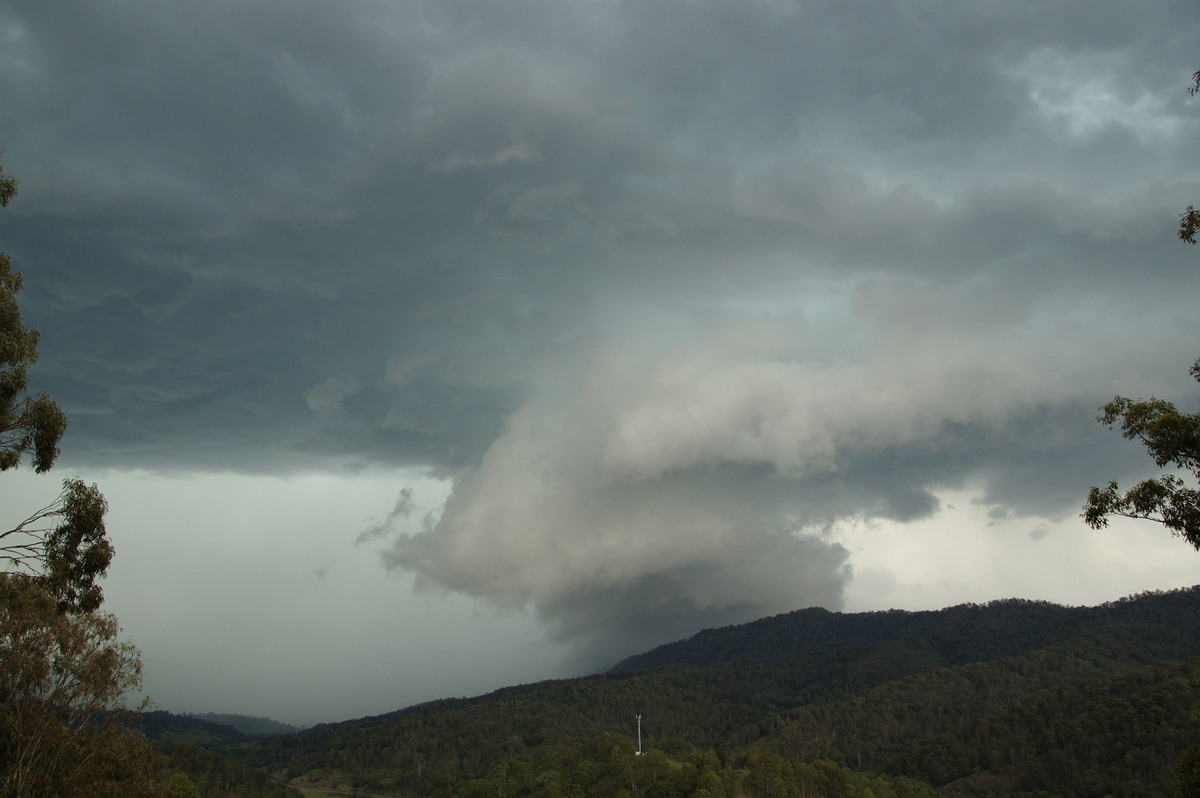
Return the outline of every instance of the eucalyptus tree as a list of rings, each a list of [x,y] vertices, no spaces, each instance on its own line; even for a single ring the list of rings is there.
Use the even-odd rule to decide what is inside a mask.
[[[0,527],[0,571],[37,580],[55,598],[61,612],[84,612],[97,609],[103,598],[97,579],[105,574],[114,554],[103,520],[108,507],[99,489],[78,479],[66,479],[56,500],[6,530]],[[60,406],[44,392],[32,396],[28,391],[29,369],[36,362],[40,332],[25,325],[18,300],[23,275],[13,270],[10,257],[0,252],[0,472],[15,469],[27,460],[37,474],[50,470],[59,454],[59,444],[67,427],[67,416]],[[6,207],[17,193],[19,183],[0,168],[0,207]]]
[[[141,661],[136,647],[119,640],[117,618],[98,610],[104,596],[96,581],[106,573],[114,553],[105,525],[107,503],[97,487],[69,477],[56,499],[6,530],[0,525],[0,794],[7,796],[145,796],[168,796],[169,790],[157,776],[155,758],[145,739],[116,722],[126,694],[141,684]],[[29,369],[36,361],[39,332],[24,325],[18,298],[23,282],[7,255],[0,254],[0,473],[28,463],[39,474],[52,469],[68,419],[60,406],[44,393],[33,395],[28,392]],[[6,207],[16,194],[19,185],[0,168],[0,207]]]
[[[1155,398],[1135,399],[1117,396],[1104,406],[1099,421],[1112,429],[1119,427],[1124,438],[1141,441],[1159,468],[1172,468],[1169,472],[1142,481],[1123,492],[1113,480],[1105,488],[1091,487],[1082,515],[1086,523],[1097,529],[1107,526],[1110,517],[1117,516],[1157,521],[1200,551],[1200,493],[1193,484],[1200,479],[1200,414],[1181,412],[1172,402]],[[1191,375],[1200,382],[1200,359],[1191,368]]]
[[[1117,516],[1156,521],[1200,551],[1200,492],[1186,480],[1200,481],[1200,414],[1182,413],[1172,402],[1155,398],[1135,400],[1118,395],[1104,406],[1098,420],[1110,428],[1119,427],[1124,438],[1141,441],[1159,468],[1171,467],[1171,471],[1143,481],[1122,492],[1115,480],[1103,488],[1092,486],[1081,516],[1094,529],[1106,528],[1110,517]],[[1194,245],[1200,230],[1200,211],[1189,205],[1180,218],[1178,239]],[[1189,95],[1200,93],[1200,70],[1192,75]],[[1190,369],[1193,378],[1200,382],[1200,359]]]

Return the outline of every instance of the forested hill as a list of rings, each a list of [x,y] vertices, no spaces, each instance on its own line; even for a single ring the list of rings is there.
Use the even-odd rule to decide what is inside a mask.
[[[1041,602],[1006,600],[929,612],[832,613],[811,609],[705,633],[628,660],[607,674],[507,688],[479,698],[443,700],[376,717],[317,727],[238,751],[246,760],[299,784],[351,787],[381,795],[616,795],[630,788],[629,775],[650,761],[633,758],[634,715],[642,715],[647,746],[675,763],[637,778],[659,779],[655,794],[692,796],[706,768],[729,795],[788,795],[773,778],[799,780],[807,794],[875,795],[1014,795],[1046,791],[1060,796],[1173,795],[1174,766],[1188,746],[1200,744],[1200,587],[1133,597],[1090,608],[1067,608]]]
[[[687,640],[673,642],[622,660],[610,670],[617,672],[673,665],[705,666],[741,660],[787,658],[814,655],[824,651],[903,642],[906,647],[919,650],[939,665],[953,665],[1016,654],[1055,641],[1096,623],[1200,622],[1200,585],[1184,590],[1143,594],[1093,607],[1065,607],[1048,602],[1013,599],[997,600],[984,605],[963,604],[936,611],[913,612],[898,610],[845,614],[812,607],[739,625],[703,630]]]
[[[284,723],[270,718],[230,713],[215,713],[211,712],[191,715],[198,719],[230,727],[245,735],[258,736],[273,736],[289,734],[301,731],[302,727]]]

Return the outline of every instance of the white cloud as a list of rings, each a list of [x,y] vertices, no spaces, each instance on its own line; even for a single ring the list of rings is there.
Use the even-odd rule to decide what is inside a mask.
[[[477,467],[461,474],[437,524],[420,533],[399,535],[385,559],[392,565],[415,571],[423,582],[461,591],[507,608],[531,607],[560,636],[568,639],[600,634],[635,637],[638,626],[684,624],[698,617],[753,617],[764,612],[811,604],[839,606],[844,555],[839,547],[802,528],[775,507],[760,505],[753,493],[718,472],[722,459],[675,461],[679,472],[614,469],[606,454],[613,412],[620,410],[623,396],[606,391],[622,381],[597,378],[574,402],[532,402],[516,412]]]

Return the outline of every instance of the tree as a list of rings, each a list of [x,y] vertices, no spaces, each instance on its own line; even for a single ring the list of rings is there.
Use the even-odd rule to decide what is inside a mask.
[[[92,611],[100,605],[103,593],[95,581],[105,574],[114,554],[103,523],[107,506],[98,489],[74,478],[65,481],[58,499],[7,531],[0,531],[0,570],[35,579],[54,595],[61,611]],[[28,369],[37,359],[38,331],[24,325],[17,297],[22,285],[21,275],[13,271],[10,258],[0,252],[0,472],[16,468],[28,454],[36,473],[48,472],[59,455],[59,443],[67,427],[67,418],[61,407],[46,394],[27,395]],[[18,183],[0,168],[0,207],[6,207],[18,191]]]
[[[1200,798],[1200,744],[1187,749],[1181,757],[1176,769],[1179,778],[1178,789],[1179,795],[1183,798]]]
[[[0,787],[5,795],[89,795],[146,793],[153,781],[151,764],[112,711],[126,693],[140,685],[141,665],[136,647],[117,640],[118,626],[115,616],[98,612],[61,613],[54,598],[36,582],[9,574],[0,574],[0,750]],[[130,789],[141,782],[144,789]]]
[[[1196,210],[1194,206],[1189,205],[1184,213],[1180,215],[1180,226],[1178,232],[1178,239],[1191,244],[1196,244],[1196,237],[1200,229],[1200,211]],[[1192,83],[1188,90],[1189,95],[1193,96],[1200,92],[1200,70],[1192,75]]]
[[[1198,211],[1190,204],[1182,215],[1180,215],[1180,224],[1178,236],[1182,241],[1196,245],[1196,237],[1199,230],[1200,232],[1200,211]]]
[[[1158,521],[1200,551],[1200,494],[1196,489],[1187,487],[1178,474],[1164,474],[1160,477],[1144,480],[1123,494],[1114,480],[1105,488],[1092,487],[1082,513],[1085,523],[1096,529],[1105,528],[1111,515]],[[1200,414],[1182,414],[1172,402],[1153,398],[1146,400],[1117,396],[1103,407],[1099,421],[1112,429],[1119,423],[1124,438],[1141,440],[1160,469],[1171,464],[1200,481]],[[1195,245],[1200,228],[1200,211],[1189,205],[1180,217],[1179,240]],[[1188,93],[1193,96],[1200,92],[1200,70],[1193,74]],[[1193,377],[1200,382],[1200,359],[1190,369]]]
[[[62,611],[88,611],[96,609],[102,601],[102,591],[95,581],[106,573],[114,553],[103,523],[107,505],[98,489],[77,479],[67,479],[56,501],[25,519],[10,530],[0,532],[0,565],[6,572],[26,575],[39,581],[58,598]],[[66,413],[44,393],[33,399],[24,395],[28,366],[36,360],[37,331],[24,328],[15,296],[21,285],[20,275],[12,273],[9,258],[0,253],[0,472],[17,467],[27,452],[37,473],[49,470],[58,454],[58,443],[67,426]],[[0,200],[9,197],[12,192],[0,186]]]
[[[59,612],[89,612],[97,609],[103,601],[103,593],[96,581],[105,574],[114,554],[114,549],[108,538],[104,520],[108,505],[97,487],[74,478],[63,481],[63,488],[55,501],[39,510],[11,529],[0,533],[0,554],[10,575],[28,577],[39,584],[57,600]]]
[[[1092,487],[1082,513],[1085,523],[1096,529],[1105,528],[1111,515],[1151,520],[1162,524],[1200,551],[1200,492],[1187,486],[1178,474],[1167,473],[1141,482],[1122,494],[1115,480],[1104,488]],[[1098,420],[1110,428],[1119,426],[1124,438],[1142,441],[1160,469],[1170,465],[1200,480],[1200,414],[1182,414],[1173,403],[1155,398],[1135,400],[1118,396],[1105,405]],[[1200,381],[1200,359],[1190,368],[1193,377]]]
[[[0,471],[17,467],[26,453],[32,454],[33,467],[39,474],[49,470],[58,454],[58,445],[67,426],[66,415],[59,406],[44,393],[34,397],[26,395],[29,366],[36,362],[39,332],[24,326],[16,296],[22,288],[22,276],[12,271],[10,258],[0,252]],[[17,192],[18,184],[0,168],[0,207],[6,207]]]
[[[117,722],[124,694],[140,685],[141,665],[137,649],[119,640],[116,618],[97,611],[104,597],[96,581],[105,574],[114,554],[103,520],[108,506],[96,486],[68,478],[56,500],[0,535],[0,791],[6,796],[166,796],[167,788],[156,778],[156,759],[145,739]],[[27,395],[28,369],[37,359],[38,332],[24,326],[17,297],[23,282],[6,255],[0,254],[0,472],[16,468],[28,457],[36,473],[48,472],[58,457],[60,441],[67,426],[66,414],[47,394]],[[19,185],[0,168],[0,207],[8,206]]]

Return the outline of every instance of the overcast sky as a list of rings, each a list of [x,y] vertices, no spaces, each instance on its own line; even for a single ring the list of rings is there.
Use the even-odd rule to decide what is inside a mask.
[[[1112,395],[1161,396],[1199,410],[1188,367],[1200,353],[1200,251],[1174,239],[1179,212],[1200,200],[1200,101],[1185,90],[1199,64],[1200,16],[1191,0],[1002,2],[777,0],[230,1],[0,0],[0,146],[21,193],[0,216],[0,246],[26,276],[21,305],[43,337],[32,387],[52,393],[72,418],[56,472],[0,477],[0,509],[16,518],[76,473],[106,492],[116,550],[106,601],[145,656],[146,690],[165,710],[246,712],[305,724],[384,712],[424,700],[592,671],[699,629],[815,605],[835,610],[920,609],[1015,596],[1084,604],[1200,582],[1200,555],[1150,523],[1090,532],[1078,518],[1088,486],[1153,474],[1145,452],[1094,420]]]

